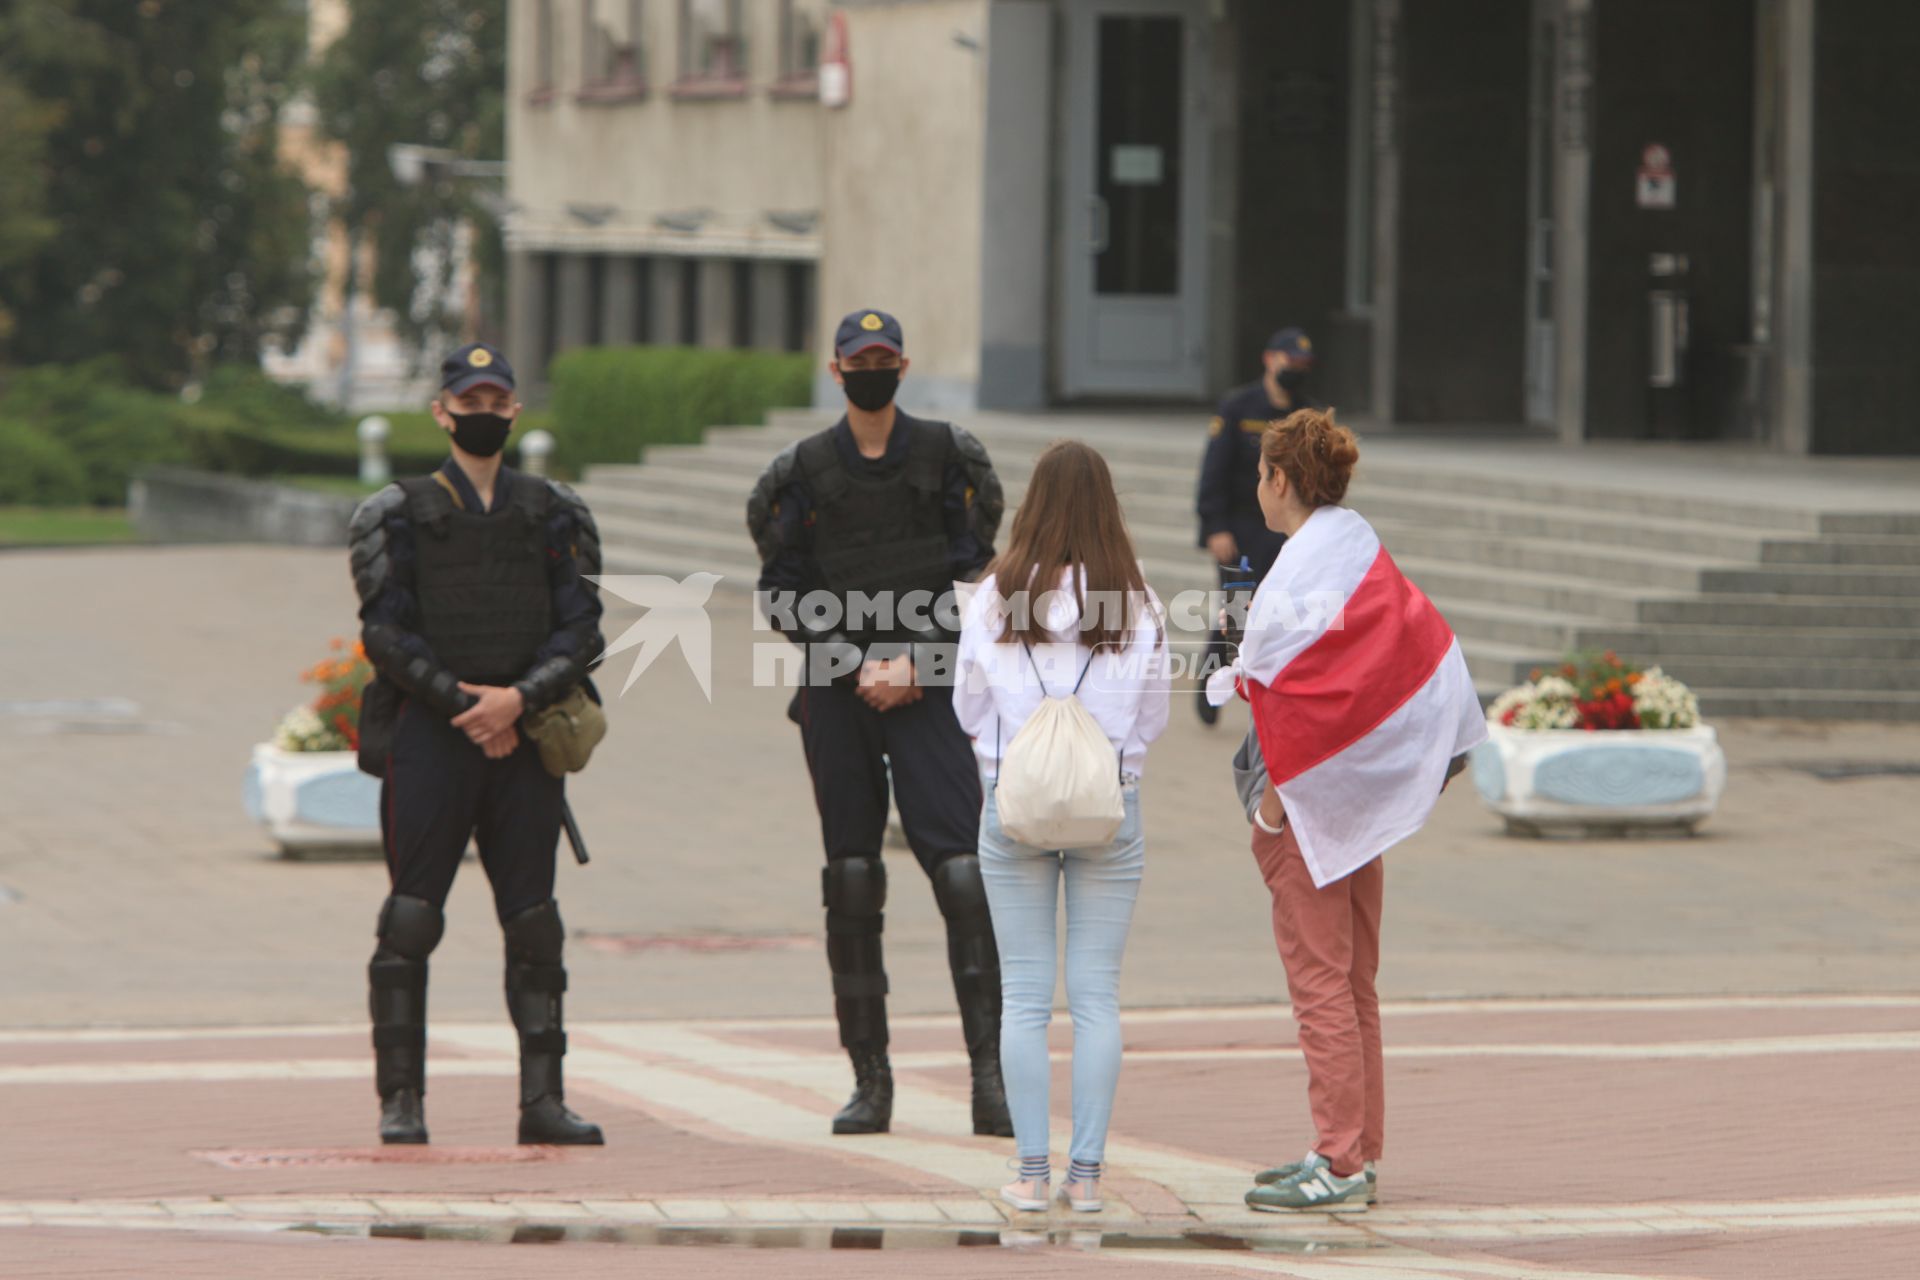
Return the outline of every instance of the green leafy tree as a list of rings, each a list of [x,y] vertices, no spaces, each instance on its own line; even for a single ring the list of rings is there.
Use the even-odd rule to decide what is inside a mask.
[[[445,303],[459,258],[462,227],[472,229],[471,251],[481,272],[483,297],[497,287],[499,230],[488,197],[498,186],[446,163],[430,163],[409,182],[396,175],[390,153],[394,146],[428,147],[460,161],[494,161],[503,154],[507,11],[505,0],[362,0],[352,6],[349,26],[322,56],[314,76],[314,94],[323,132],[346,148],[348,181],[335,209],[356,252],[350,255],[349,295],[369,287],[376,303],[393,311],[405,336],[416,346],[463,327],[456,308]],[[371,240],[375,273],[372,281],[359,280],[359,249]]]
[[[304,185],[278,164],[277,121],[304,50],[304,25],[297,9],[281,0],[11,0],[0,7],[0,74],[52,115],[43,139],[41,211],[59,230],[10,263],[0,257],[0,305],[14,316],[8,355],[21,363],[65,362],[112,354],[140,384],[176,387],[217,359],[255,360],[267,336],[297,333],[311,294],[310,217]]]
[[[58,227],[46,213],[46,175],[44,164],[46,136],[57,119],[57,110],[33,98],[17,80],[0,73],[0,173],[6,176],[0,184],[0,274],[22,263],[53,237]],[[4,351],[14,321],[0,293],[0,351]]]

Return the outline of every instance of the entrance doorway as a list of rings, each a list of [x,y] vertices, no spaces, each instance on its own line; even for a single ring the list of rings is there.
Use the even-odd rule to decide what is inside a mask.
[[[1198,398],[1207,391],[1206,225],[1207,157],[1204,84],[1208,9],[1200,0],[1090,0],[1066,8],[1065,157],[1061,219],[1060,391],[1064,397],[1115,395]]]

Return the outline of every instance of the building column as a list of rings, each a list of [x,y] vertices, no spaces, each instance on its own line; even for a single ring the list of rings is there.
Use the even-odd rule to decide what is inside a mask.
[[[655,258],[652,273],[652,341],[658,345],[671,346],[684,345],[688,338],[681,332],[688,259],[676,256]]]
[[[508,351],[524,383],[538,386],[546,379],[541,338],[545,329],[543,269],[542,255],[538,251],[512,248],[506,254],[508,319],[507,328]]]
[[[1370,416],[1379,422],[1392,422],[1396,415],[1395,390],[1397,375],[1399,260],[1399,150],[1401,98],[1401,0],[1374,0],[1372,77],[1373,81],[1373,310],[1371,364]]]
[[[977,401],[982,408],[1018,410],[1042,407],[1047,402],[1050,317],[1048,302],[1048,248],[1054,222],[1050,198],[1051,130],[1042,124],[1052,118],[1052,6],[1025,0],[994,0],[987,21],[985,151],[982,167],[981,296]]]
[[[1555,129],[1553,307],[1555,359],[1554,378],[1554,413],[1561,443],[1578,444],[1588,436],[1586,407],[1589,240],[1592,152],[1593,63],[1592,0],[1564,0],[1558,28],[1553,125]]]
[[[700,296],[700,315],[698,346],[725,349],[734,347],[734,311],[733,260],[723,258],[704,258],[698,260],[696,278]]]
[[[1778,232],[1779,259],[1774,326],[1776,371],[1775,384],[1776,438],[1783,453],[1806,454],[1812,451],[1814,284],[1813,224],[1815,175],[1814,164],[1815,0],[1781,0],[1783,101],[1781,185],[1783,191]]]
[[[754,349],[775,352],[785,351],[786,346],[786,322],[788,303],[788,262],[780,260],[759,260],[752,263],[752,322],[751,341]]]

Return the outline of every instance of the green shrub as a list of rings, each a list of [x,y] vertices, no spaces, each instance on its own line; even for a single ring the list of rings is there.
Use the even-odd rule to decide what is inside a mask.
[[[0,398],[0,414],[29,423],[67,449],[83,470],[85,490],[81,500],[103,505],[124,504],[127,482],[134,471],[149,464],[187,461],[186,438],[197,412],[174,397],[137,389],[126,382],[114,360],[101,359],[70,366],[39,366],[12,373]]]
[[[88,497],[87,474],[69,447],[42,430],[23,421],[0,419],[0,498],[0,506],[20,505],[59,506],[83,503]]]
[[[698,442],[710,426],[758,424],[772,408],[805,406],[811,399],[811,360],[806,355],[673,347],[583,348],[559,356],[550,367],[556,459],[574,474],[592,462],[637,462],[648,444]]]
[[[336,429],[347,421],[346,415],[314,400],[301,388],[278,383],[258,368],[242,365],[221,365],[212,369],[201,388],[199,404],[220,409],[248,427],[266,429]]]

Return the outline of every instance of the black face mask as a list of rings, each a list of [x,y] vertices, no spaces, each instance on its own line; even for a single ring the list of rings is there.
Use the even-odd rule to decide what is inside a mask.
[[[453,441],[462,451],[478,457],[491,457],[502,450],[511,430],[513,420],[502,415],[491,413],[458,414],[448,411],[454,423]]]
[[[895,367],[860,370],[843,370],[842,374],[846,396],[854,406],[864,411],[873,412],[883,409],[894,399],[901,377],[901,370]]]
[[[1306,384],[1307,374],[1306,370],[1295,368],[1285,368],[1277,372],[1275,379],[1277,385],[1291,397],[1298,395]]]

